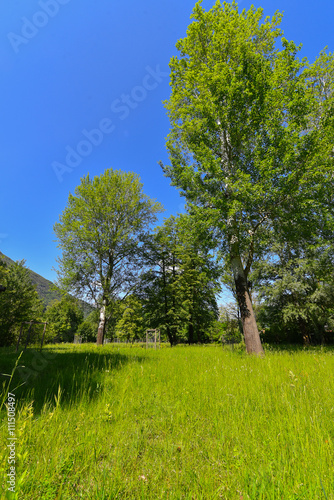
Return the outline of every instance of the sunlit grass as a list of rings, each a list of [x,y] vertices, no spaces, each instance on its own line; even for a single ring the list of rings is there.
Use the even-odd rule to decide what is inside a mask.
[[[141,348],[83,345],[79,346],[56,346],[48,351],[59,353],[47,362],[29,384],[17,390],[19,413],[17,420],[17,472],[18,498],[34,499],[202,499],[251,500],[270,499],[334,499],[334,409],[333,390],[334,356],[331,350],[268,352],[263,359],[215,346],[178,347],[154,351]],[[19,361],[27,367],[33,363],[35,353],[27,351]],[[1,449],[1,465],[6,474],[6,449],[4,445]],[[16,355],[7,352],[5,362],[14,366]],[[3,418],[1,440],[6,443],[7,429]],[[20,384],[20,375],[16,374],[13,384]]]

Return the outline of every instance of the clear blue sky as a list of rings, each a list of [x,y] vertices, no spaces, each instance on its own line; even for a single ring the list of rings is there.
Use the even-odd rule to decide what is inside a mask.
[[[166,208],[165,217],[182,210],[183,202],[176,191],[163,176],[157,161],[166,163],[165,138],[168,133],[169,123],[162,103],[169,95],[168,65],[178,39],[184,36],[194,4],[193,0],[149,0],[124,2],[108,0],[11,0],[0,5],[0,25],[1,99],[0,149],[1,187],[0,250],[14,260],[25,259],[29,268],[49,279],[54,280],[58,252],[52,228],[66,205],[69,194],[86,174],[97,175],[110,167],[138,173],[142,179],[145,193],[161,202]],[[313,60],[326,45],[334,51],[334,0],[253,0],[241,0],[240,7],[248,9],[252,3],[257,7],[263,7],[265,15],[271,15],[277,10],[285,12],[282,27],[287,38],[303,44],[301,55]],[[203,7],[207,10],[215,2],[204,0]],[[71,165],[71,171],[62,172],[62,165]],[[73,155],[73,150],[78,150],[81,156]],[[92,133],[98,127],[103,132]]]

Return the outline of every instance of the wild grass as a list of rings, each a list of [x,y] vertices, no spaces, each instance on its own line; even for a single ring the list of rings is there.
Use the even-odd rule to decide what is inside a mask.
[[[30,373],[28,383],[16,390],[18,412],[16,425],[17,479],[16,495],[9,496],[4,482],[1,498],[38,499],[48,500],[59,499],[160,499],[293,500],[334,499],[334,352],[328,349],[268,351],[263,359],[217,346],[176,347],[157,350],[138,348],[86,345],[72,346],[60,345],[45,350],[48,361],[37,366],[36,351],[28,350],[22,356],[19,363],[32,370],[38,366],[37,374],[17,371],[11,383],[11,392]],[[3,477],[7,471],[7,437],[6,414],[3,408],[0,435],[2,443],[0,458]],[[17,357],[15,352],[0,352],[0,372],[10,373]]]

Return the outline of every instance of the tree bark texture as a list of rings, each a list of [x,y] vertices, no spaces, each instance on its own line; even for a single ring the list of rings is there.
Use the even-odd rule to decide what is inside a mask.
[[[98,329],[97,338],[97,345],[103,345],[105,331],[106,323],[106,308],[105,304],[103,304],[100,310],[100,316]]]
[[[236,291],[238,304],[239,306],[243,330],[247,353],[254,354],[263,354],[263,350],[258,329],[247,283],[247,279],[240,256],[234,256],[231,260],[232,268]]]

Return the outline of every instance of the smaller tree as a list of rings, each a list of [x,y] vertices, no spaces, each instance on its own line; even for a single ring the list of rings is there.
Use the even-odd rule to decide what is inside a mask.
[[[185,214],[175,217],[169,217],[165,222],[146,243],[146,258],[150,266],[150,270],[144,274],[141,284],[142,297],[145,311],[151,328],[160,328],[162,335],[166,335],[172,346],[179,341],[185,341],[189,343],[204,342],[210,337],[209,333],[211,324],[217,319],[218,313],[215,295],[219,290],[218,277],[219,273],[217,263],[213,257],[210,239],[201,229],[194,219]]]
[[[32,283],[30,274],[24,260],[16,262],[8,267],[4,261],[0,260],[0,282],[6,289],[0,296],[0,346],[12,345],[16,341],[20,328],[22,322],[39,319],[42,313],[43,307],[42,303],[39,298],[35,287]]]
[[[299,242],[294,244],[275,241],[266,260],[257,263],[253,273],[254,280],[260,301],[258,317],[259,321],[265,329],[264,340],[269,341],[280,342],[319,343],[324,341],[326,329],[326,325],[331,327],[334,316],[333,300],[334,280],[333,269],[334,255],[333,248],[329,241],[314,245],[309,245]]]
[[[156,214],[164,210],[161,205],[144,194],[138,176],[131,172],[125,172],[108,169],[103,174],[92,179],[88,176],[81,178],[81,183],[75,190],[75,195],[70,194],[67,207],[54,227],[63,256],[59,259],[60,267],[58,273],[61,286],[75,295],[83,298],[94,304],[100,311],[100,318],[97,335],[97,344],[102,345],[107,323],[111,318],[116,303],[131,292],[142,270],[141,252],[140,248],[143,235],[156,220]]]
[[[242,331],[242,325],[240,317],[240,314],[237,303],[230,302],[219,307],[219,320],[221,324],[222,328],[223,340],[228,343],[235,342],[241,342],[243,338]]]
[[[99,313],[98,309],[95,309],[87,316],[83,322],[78,325],[77,334],[82,337],[83,342],[94,342],[96,339],[96,332],[99,322]]]
[[[121,316],[119,320],[116,324],[115,333],[118,339],[123,339],[129,341],[144,339],[145,335],[145,322],[143,313],[143,309],[141,301],[134,295],[129,295],[120,305],[120,312]]]
[[[45,316],[48,323],[48,339],[55,339],[61,342],[72,342],[75,334],[76,334],[79,326],[83,320],[83,311],[80,309],[76,299],[69,296],[65,296],[59,301],[55,301],[48,306],[46,310]]]

